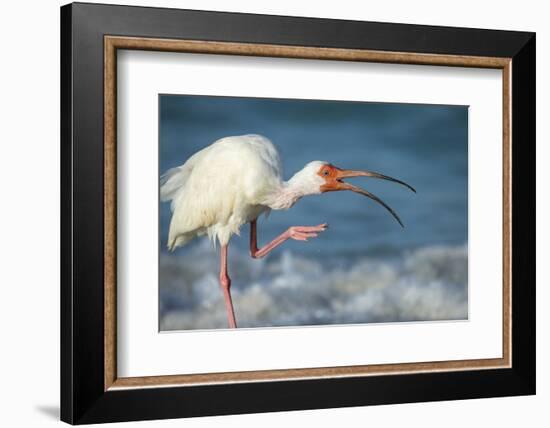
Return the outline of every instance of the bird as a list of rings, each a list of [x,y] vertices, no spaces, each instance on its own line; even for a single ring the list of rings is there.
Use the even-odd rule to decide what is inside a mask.
[[[366,196],[384,207],[403,228],[403,223],[394,210],[375,195],[364,189],[348,183],[343,179],[355,177],[371,177],[395,182],[416,193],[414,188],[403,181],[378,173],[366,170],[351,170],[341,169],[325,161],[311,161],[287,180],[283,179],[281,159],[276,146],[265,136],[253,134],[223,137],[193,154],[183,165],[167,170],[160,178],[160,201],[171,203],[171,216],[167,244],[168,250],[172,251],[185,245],[194,238],[206,235],[216,244],[220,244],[220,259],[219,280],[224,299],[229,328],[236,328],[237,324],[231,294],[231,281],[228,271],[228,248],[231,237],[239,232],[243,225],[250,223],[250,256],[256,259],[262,258],[288,240],[305,241],[316,237],[328,227],[327,223],[311,226],[292,226],[264,246],[258,247],[257,234],[257,221],[260,214],[268,215],[271,210],[288,210],[303,197],[338,191],[350,191]]]

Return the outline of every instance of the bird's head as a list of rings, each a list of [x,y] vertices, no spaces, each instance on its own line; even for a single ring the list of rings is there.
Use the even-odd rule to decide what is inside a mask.
[[[313,161],[308,164],[291,179],[294,181],[299,182],[306,194],[316,194],[337,191],[341,191],[348,190],[368,197],[385,207],[403,227],[403,223],[393,209],[375,195],[366,190],[351,184],[344,181],[345,178],[360,177],[371,177],[391,181],[402,185],[414,192],[416,192],[414,188],[403,181],[384,175],[375,172],[364,170],[348,170],[339,168],[327,162],[319,161]]]

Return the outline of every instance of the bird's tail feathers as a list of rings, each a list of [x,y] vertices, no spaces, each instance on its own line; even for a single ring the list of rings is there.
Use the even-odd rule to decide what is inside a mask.
[[[162,175],[160,179],[160,200],[164,202],[172,200],[185,183],[188,176],[184,169],[180,167],[170,169]]]

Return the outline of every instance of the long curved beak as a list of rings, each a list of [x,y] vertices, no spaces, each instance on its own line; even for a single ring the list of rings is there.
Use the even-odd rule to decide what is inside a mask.
[[[400,180],[385,175],[370,171],[361,171],[336,169],[336,172],[333,183],[325,187],[324,191],[349,190],[366,196],[380,204],[391,213],[391,214],[402,227],[404,226],[401,220],[394,210],[378,197],[370,192],[366,190],[343,181],[344,178],[361,177],[371,177],[391,181],[401,185],[416,193],[416,190],[408,184]]]
[[[339,180],[346,178],[357,177],[371,177],[391,181],[399,184],[403,186],[416,193],[416,191],[413,187],[406,183],[402,181],[389,176],[374,172],[365,170],[366,171],[347,170],[343,170],[341,169],[337,171],[336,179]]]

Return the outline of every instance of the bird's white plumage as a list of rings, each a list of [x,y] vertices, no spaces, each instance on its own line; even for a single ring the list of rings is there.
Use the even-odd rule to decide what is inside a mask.
[[[236,328],[236,322],[230,290],[231,283],[227,269],[227,246],[232,235],[238,234],[241,226],[256,219],[261,214],[273,209],[288,209],[302,197],[329,191],[350,190],[373,199],[382,205],[402,224],[395,212],[382,201],[367,191],[342,181],[343,178],[363,176],[380,178],[400,183],[414,191],[409,185],[393,178],[369,171],[343,170],[321,161],[310,162],[287,181],[283,181],[280,158],[274,145],[265,137],[258,135],[245,135],[223,138],[191,156],[183,165],[168,171],[161,177],[160,197],[162,201],[171,201],[172,215],[168,240],[169,250],[184,245],[195,237],[207,234],[215,243],[216,239],[221,243],[220,282],[224,295],[229,327]],[[257,248],[255,227],[251,226],[251,257],[263,257],[287,239],[306,240],[325,230],[328,225],[323,224],[316,226],[294,226],[260,249]]]
[[[281,162],[277,150],[270,140],[260,135],[245,135],[241,136],[222,138],[195,154],[179,167],[171,169],[161,177],[160,197],[164,201],[172,201],[172,216],[169,233],[168,244],[169,249],[184,245],[194,237],[206,234],[212,239],[217,239],[223,245],[227,244],[232,234],[238,233],[240,226],[254,219],[270,209],[271,201],[283,186]]]

